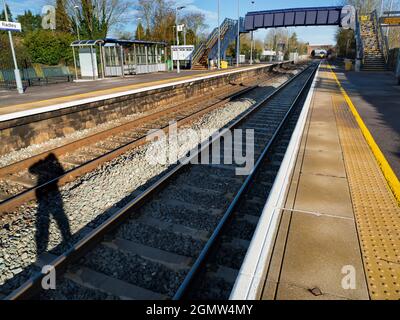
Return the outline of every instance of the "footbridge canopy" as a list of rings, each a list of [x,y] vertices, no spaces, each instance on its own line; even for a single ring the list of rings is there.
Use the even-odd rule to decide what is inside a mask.
[[[330,7],[319,7],[307,8],[287,9],[250,12],[246,14],[245,21],[245,28],[246,32],[253,31],[262,28],[295,27],[298,26],[338,26],[349,29],[354,29],[354,25],[356,16],[356,9],[352,6],[334,6]]]

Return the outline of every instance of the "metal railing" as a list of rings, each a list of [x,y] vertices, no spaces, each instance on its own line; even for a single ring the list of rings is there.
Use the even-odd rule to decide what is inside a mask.
[[[360,60],[360,61],[363,60],[364,56],[364,45],[362,40],[361,33],[360,18],[357,14],[356,23],[356,28],[355,32],[356,42],[356,58]]]
[[[201,43],[195,51],[193,55],[192,62],[192,64],[196,64],[201,58],[205,51],[205,50],[213,48],[215,44],[218,40],[218,35],[219,31],[216,27],[211,33],[207,39],[205,43]],[[221,28],[221,37],[223,37],[229,29],[231,26],[236,25],[236,20],[226,18],[221,25],[220,30]]]
[[[192,62],[192,64],[194,64],[198,62],[198,61],[201,57],[205,49],[205,47],[204,43],[200,43],[200,44],[196,49],[193,55]]]
[[[373,21],[376,34],[377,34],[379,47],[384,57],[386,65],[388,62],[388,56],[389,48],[388,44],[387,39],[383,34],[382,27],[379,22],[378,15],[376,10],[374,10],[371,14]]]

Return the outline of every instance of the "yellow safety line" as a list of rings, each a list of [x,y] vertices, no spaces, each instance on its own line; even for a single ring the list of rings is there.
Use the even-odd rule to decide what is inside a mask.
[[[375,141],[372,135],[359,114],[355,106],[346,91],[341,84],[335,72],[330,64],[327,65],[331,71],[336,82],[337,83],[342,94],[358,124],[365,138],[377,161],[382,171],[384,176],[398,203],[400,206],[400,183],[398,178],[383,154],[378,145]]]
[[[19,104],[15,105],[3,106],[3,108],[25,108],[33,106],[36,107],[43,107],[37,105],[39,104],[56,103],[73,101],[78,98],[95,97],[93,96],[104,95],[118,92],[122,92],[125,90],[131,90],[139,88],[144,88],[165,83],[173,82],[178,81],[183,81],[189,79],[194,79],[214,74],[217,75],[222,73],[229,72],[229,70],[223,70],[219,71],[215,71],[193,75],[161,80],[151,82],[147,82],[136,84],[107,89],[96,90],[85,93],[42,100],[26,103]],[[250,67],[243,67],[242,70],[251,69]]]

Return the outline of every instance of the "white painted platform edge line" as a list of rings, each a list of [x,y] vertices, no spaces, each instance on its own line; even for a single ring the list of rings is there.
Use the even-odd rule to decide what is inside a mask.
[[[319,74],[320,66],[319,66],[314,79],[290,142],[286,153],[273,186],[254,234],[250,245],[230,296],[230,300],[254,300],[259,299],[258,294],[258,290],[265,280],[273,245],[273,242],[277,227],[280,213],[284,205],[287,190],[290,186],[290,179],[296,163],[297,157],[306,123]]]
[[[102,95],[97,97],[87,98],[59,104],[28,110],[13,113],[2,115],[0,115],[0,122],[11,120],[24,117],[63,109],[90,103],[124,96],[158,89],[176,86],[177,85],[204,80],[221,76],[238,73],[240,72],[249,71],[261,68],[265,68],[274,65],[272,64],[265,64],[252,67],[246,67],[242,69],[238,70],[233,70],[221,73],[208,75],[206,76],[201,76],[190,79],[183,80],[170,83],[141,88],[132,90],[115,93],[106,95]]]

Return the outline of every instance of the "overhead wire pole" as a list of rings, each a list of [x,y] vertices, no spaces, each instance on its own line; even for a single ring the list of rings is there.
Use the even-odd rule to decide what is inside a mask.
[[[252,29],[251,34],[251,39],[250,54],[250,65],[253,65],[253,53],[254,37],[254,32]],[[253,6],[255,3],[255,1],[252,1]]]
[[[251,41],[250,56],[250,65],[253,65],[253,37],[254,35],[252,30],[251,32]]]
[[[14,70],[15,77],[17,88],[19,94],[23,94],[24,90],[22,84],[21,76],[17,61],[14,47],[12,34],[11,31],[8,31],[9,38],[12,55],[15,69]],[[9,19],[7,9],[6,1],[4,0],[3,0],[5,16],[6,21],[9,22]]]
[[[240,61],[240,0],[238,0],[238,25],[237,42],[237,67],[239,67]]]
[[[218,69],[222,68],[221,67],[221,37],[220,20],[220,0],[218,0],[218,58],[217,62],[218,64]]]

